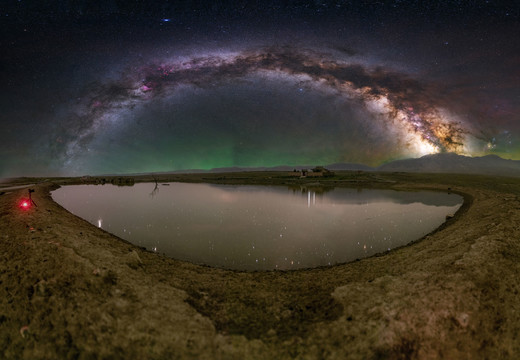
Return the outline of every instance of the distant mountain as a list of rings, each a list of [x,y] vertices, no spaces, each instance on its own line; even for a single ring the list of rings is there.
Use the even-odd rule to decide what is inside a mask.
[[[256,171],[289,171],[305,169],[313,169],[318,165],[299,165],[295,166],[283,165],[278,166],[270,167],[238,167],[216,168],[209,170],[211,172],[221,173],[226,172],[233,172]],[[366,165],[350,163],[336,163],[323,166],[327,169],[333,171],[359,171],[357,170],[366,171],[374,171],[375,169]]]
[[[214,168],[206,172],[216,173],[235,172],[258,171],[289,171],[305,169],[312,169],[321,164],[316,164],[314,165],[295,165],[297,166],[284,165],[269,167],[232,167]],[[342,171],[340,170],[349,171],[355,171],[359,170],[366,171],[374,171],[375,169],[366,165],[350,163],[335,163],[324,166],[326,169],[334,171]]]
[[[281,166],[267,167],[232,167],[214,168],[208,171],[214,173],[236,172],[263,171],[292,171],[295,169],[299,170],[303,168],[312,168],[315,166],[297,166],[279,165]]]
[[[397,160],[380,166],[375,169],[379,171],[398,172],[418,172],[441,173],[487,174],[488,175],[515,176],[520,176],[520,161],[504,159],[496,155],[489,155],[481,157],[470,157],[459,155],[452,153],[441,153],[439,154],[427,155],[420,158]]]
[[[353,163],[333,163],[335,164],[330,164],[325,166],[326,169],[334,171],[373,171],[376,169],[374,168],[366,165]]]
[[[470,157],[459,155],[452,153],[441,153],[439,154],[427,155],[420,158],[413,158],[393,161],[374,168],[363,164],[347,163],[336,163],[325,165],[325,168],[332,171],[373,171],[396,172],[449,173],[479,174],[509,176],[520,176],[520,161],[504,159],[496,155],[489,155],[481,157]],[[308,169],[312,169],[321,164],[314,165],[300,165],[294,166],[284,165],[269,167],[228,167],[214,168],[209,170],[193,169],[151,173],[152,174],[205,173],[222,173],[256,171],[285,171],[289,172],[295,170]],[[147,175],[144,173],[140,174],[126,174],[129,175]]]

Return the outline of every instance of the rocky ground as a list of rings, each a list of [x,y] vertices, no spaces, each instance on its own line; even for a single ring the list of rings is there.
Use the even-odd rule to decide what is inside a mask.
[[[27,193],[27,188],[0,191],[0,358],[11,359],[164,359],[185,358],[208,359],[298,359],[519,358],[520,351],[520,179],[455,175],[378,174],[363,177],[358,174],[325,180],[336,186],[373,186],[403,189],[437,189],[465,194],[465,205],[442,228],[413,244],[382,255],[334,267],[285,272],[241,272],[216,269],[173,260],[138,248],[72,215],[52,201],[48,191],[71,180],[59,179],[32,186],[35,205],[25,212],[16,205]],[[195,181],[268,183],[290,181],[257,175],[232,179],[229,175],[207,179],[185,177],[173,180]]]

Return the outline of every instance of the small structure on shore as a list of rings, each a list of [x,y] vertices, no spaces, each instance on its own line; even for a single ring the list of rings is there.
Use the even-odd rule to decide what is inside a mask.
[[[335,175],[335,173],[327,169],[322,166],[316,166],[316,167],[310,170],[306,169],[302,169],[298,170],[294,169],[290,174],[292,176],[296,176],[305,178],[306,177],[331,177]]]
[[[123,176],[115,177],[94,177],[86,175],[81,177],[80,180],[83,184],[89,184],[104,185],[109,183],[114,185],[121,186],[133,186],[135,183],[135,179],[132,177]]]

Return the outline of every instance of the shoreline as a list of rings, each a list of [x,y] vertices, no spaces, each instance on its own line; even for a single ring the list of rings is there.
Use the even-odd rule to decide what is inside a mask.
[[[336,358],[513,357],[520,352],[520,307],[516,300],[519,289],[520,228],[520,180],[485,176],[393,174],[358,174],[346,174],[344,181],[331,180],[335,186],[350,185],[399,189],[448,190],[465,195],[463,204],[454,216],[433,232],[414,242],[386,253],[339,265],[302,270],[245,272],[219,269],[182,262],[149,252],[118,238],[71,214],[53,201],[49,192],[53,183],[37,184],[33,196],[38,206],[25,213],[12,204],[26,192],[13,190],[0,196],[1,244],[1,282],[0,343],[4,358],[95,357],[132,358]],[[275,184],[294,180],[276,178],[276,174],[265,173],[261,175],[182,175],[171,181],[195,181],[226,183]],[[78,180],[59,179],[61,184]]]
[[[164,253],[150,250],[143,246],[138,245],[115,234],[106,229],[103,230],[114,236],[139,248],[150,253],[168,257],[178,261],[182,261],[203,267],[214,268],[224,270],[242,272],[258,272],[281,271],[287,272],[292,271],[308,270],[322,268],[326,269],[335,266],[344,265],[372,257],[384,256],[390,252],[410,245],[421,241],[425,238],[432,235],[448,226],[455,221],[470,207],[473,200],[471,196],[465,193],[436,188],[424,188],[419,189],[415,188],[390,189],[394,191],[410,192],[421,191],[438,192],[446,194],[454,194],[458,195],[462,198],[462,202],[457,210],[449,215],[447,215],[445,220],[438,226],[427,233],[403,245],[395,246],[391,249],[374,253],[370,255],[342,262],[338,262],[328,265],[322,265],[306,267],[261,269],[235,269],[194,262],[187,260],[177,259]],[[319,182],[302,184],[300,188],[313,189],[324,189]],[[254,184],[253,186],[280,187],[286,188],[288,184]],[[52,192],[56,191],[63,186],[72,186],[68,183],[67,185],[57,185],[52,187],[49,192],[53,201],[59,204],[52,196]],[[87,186],[111,186],[120,187],[113,184],[95,184],[89,183],[80,185]],[[248,186],[248,184],[218,184],[225,186]],[[140,184],[148,184],[153,185],[153,182],[137,182]],[[334,186],[340,188],[350,188],[344,185],[342,186]],[[79,219],[87,220],[78,215],[76,215]],[[168,185],[171,183],[161,183],[161,185]],[[97,227],[94,223],[89,222],[93,226]],[[70,212],[65,207],[65,211]],[[327,187],[334,188],[332,185]],[[81,184],[73,184],[73,186]],[[20,186],[15,188],[22,188]]]

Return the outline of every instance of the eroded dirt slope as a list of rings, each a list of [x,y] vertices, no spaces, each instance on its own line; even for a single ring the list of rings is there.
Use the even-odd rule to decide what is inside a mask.
[[[11,190],[0,196],[0,357],[10,359],[81,358],[167,359],[172,358],[222,359],[263,358],[353,359],[380,358],[514,358],[520,355],[520,304],[518,300],[520,264],[520,180],[453,176],[386,175],[389,186],[396,188],[446,188],[466,194],[466,207],[443,228],[414,244],[380,256],[334,267],[290,272],[235,272],[194,265],[147,252],[113,236],[68,213],[49,197],[50,183],[37,185],[33,197],[37,206],[22,212],[15,203],[27,193],[27,189]]]

